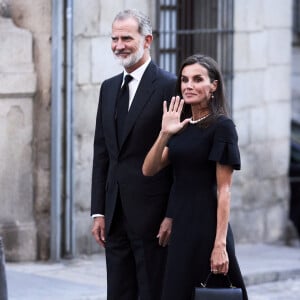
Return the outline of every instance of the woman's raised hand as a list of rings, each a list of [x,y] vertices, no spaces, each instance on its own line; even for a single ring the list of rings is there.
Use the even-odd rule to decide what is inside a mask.
[[[184,100],[182,99],[178,96],[172,98],[168,109],[167,106],[167,102],[165,101],[164,100],[163,107],[162,130],[162,132],[170,134],[174,134],[178,132],[184,127],[186,126],[190,119],[186,119],[181,122],[180,119],[184,103]]]

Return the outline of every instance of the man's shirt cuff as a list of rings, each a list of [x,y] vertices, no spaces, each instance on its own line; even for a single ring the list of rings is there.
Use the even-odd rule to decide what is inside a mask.
[[[92,218],[100,217],[104,217],[104,215],[102,214],[94,214],[93,213]]]

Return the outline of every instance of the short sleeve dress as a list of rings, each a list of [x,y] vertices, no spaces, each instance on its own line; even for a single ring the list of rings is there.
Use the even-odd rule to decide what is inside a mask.
[[[174,171],[174,181],[170,195],[171,211],[173,218],[172,233],[168,253],[163,294],[162,300],[190,300],[195,286],[199,286],[201,282],[204,282],[210,272],[210,258],[214,243],[216,231],[217,207],[216,163],[230,165],[235,169],[240,170],[240,158],[238,146],[238,139],[235,126],[231,119],[225,116],[220,116],[213,124],[206,128],[202,128],[195,124],[190,124],[180,133],[172,137],[168,144],[169,150],[169,157]],[[248,299],[247,294],[235,253],[233,235],[229,224],[227,236],[227,248],[229,259],[229,274],[232,284],[243,289],[244,300]],[[212,275],[209,283],[216,286],[226,286],[226,281],[223,275]]]

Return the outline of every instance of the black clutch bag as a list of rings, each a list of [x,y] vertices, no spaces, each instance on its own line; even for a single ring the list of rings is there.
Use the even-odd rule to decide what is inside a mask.
[[[214,273],[210,273],[204,283],[203,284],[202,282],[200,287],[195,287],[193,300],[243,300],[242,292],[242,288],[237,288],[233,286],[228,275],[226,275],[226,276],[228,283],[228,287],[220,288],[215,288],[209,287],[207,286],[210,276]]]

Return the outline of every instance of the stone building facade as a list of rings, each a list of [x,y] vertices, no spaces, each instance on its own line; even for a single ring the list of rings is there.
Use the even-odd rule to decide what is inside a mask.
[[[0,162],[1,175],[0,184],[1,190],[0,233],[3,237],[6,247],[8,257],[31,259],[36,258],[36,252],[37,232],[33,216],[34,202],[33,179],[33,163],[32,165],[34,131],[33,126],[33,96],[36,90],[36,75],[34,65],[32,58],[32,35],[29,31],[16,27],[10,18],[0,18],[0,38],[1,42],[0,51],[1,60],[0,65],[0,122],[1,134],[0,153],[1,157]],[[24,249],[26,254],[23,253]]]
[[[235,224],[237,241],[254,242],[260,241],[271,242],[284,238],[288,212],[289,184],[287,175],[289,166],[291,105],[291,86],[290,82],[291,66],[291,47],[292,1],[245,1],[235,1],[234,83],[233,116],[239,130],[242,164],[243,171],[236,177],[236,194],[233,198],[232,220]]]
[[[288,178],[291,110],[291,81],[290,77],[292,61],[291,48],[292,1],[270,0],[235,0],[234,35],[233,117],[238,129],[242,160],[242,171],[235,173],[234,182],[231,219],[237,242],[276,242],[284,240],[288,216],[289,190]],[[0,134],[2,138],[0,143],[1,191],[0,234],[4,239],[7,260],[25,260],[48,259],[50,248],[51,154],[51,42],[52,0],[0,0],[0,78]],[[154,22],[156,14],[156,1],[130,0],[107,1],[101,0],[74,0],[74,157],[75,221],[76,253],[92,253],[100,250],[90,235],[91,220],[89,211],[93,137],[99,90],[101,83],[104,79],[121,71],[110,52],[110,38],[111,22],[116,13],[125,8],[137,8],[148,14]]]

